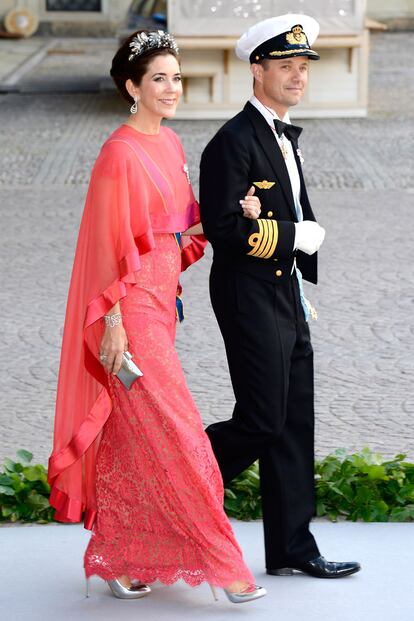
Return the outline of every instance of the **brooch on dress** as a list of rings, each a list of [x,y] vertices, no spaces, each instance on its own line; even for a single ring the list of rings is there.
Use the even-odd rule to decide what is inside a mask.
[[[189,184],[191,183],[189,173],[189,169],[187,163],[184,163],[183,168],[184,173],[186,174],[187,180]]]

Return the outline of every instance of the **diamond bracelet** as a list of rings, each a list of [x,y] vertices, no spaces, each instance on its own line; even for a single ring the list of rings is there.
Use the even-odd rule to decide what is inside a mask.
[[[114,313],[116,314],[108,315],[104,315],[104,319],[106,327],[114,327],[117,325],[121,324],[122,319],[122,315],[119,313]]]

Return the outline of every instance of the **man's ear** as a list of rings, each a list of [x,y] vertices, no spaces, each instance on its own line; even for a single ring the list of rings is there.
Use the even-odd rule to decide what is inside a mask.
[[[263,81],[263,67],[259,64],[255,63],[251,63],[250,68],[251,72],[254,78],[258,83],[262,83]]]

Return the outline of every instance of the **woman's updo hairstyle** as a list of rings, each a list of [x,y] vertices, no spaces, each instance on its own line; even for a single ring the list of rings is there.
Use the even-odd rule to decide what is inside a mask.
[[[133,99],[127,91],[125,84],[128,79],[131,79],[135,85],[139,86],[143,77],[147,71],[149,65],[154,58],[158,56],[173,55],[179,63],[179,56],[177,48],[167,46],[155,47],[150,47],[141,53],[134,54],[131,44],[136,37],[143,34],[148,38],[154,32],[147,30],[140,30],[135,32],[124,41],[116,53],[113,59],[110,74],[113,79],[118,90],[124,99],[130,103],[134,103]],[[129,59],[132,54],[134,56],[131,60]]]

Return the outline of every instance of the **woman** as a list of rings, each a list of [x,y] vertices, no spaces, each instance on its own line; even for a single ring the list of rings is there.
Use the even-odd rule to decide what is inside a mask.
[[[94,529],[84,559],[86,577],[96,574],[106,580],[115,596],[128,599],[142,597],[151,591],[147,584],[158,580],[170,584],[181,578],[194,587],[204,581],[222,587],[232,602],[249,601],[265,595],[265,589],[255,586],[253,576],[246,566],[223,508],[222,480],[198,412],[188,390],[174,346],[177,290],[180,271],[201,257],[206,240],[192,236],[202,233],[197,205],[192,192],[183,148],[173,131],[160,125],[162,118],[172,118],[182,91],[176,43],[167,33],[139,31],[122,45],[113,59],[111,74],[122,95],[132,104],[130,118],[107,139],[94,166],[79,235],[67,307],[57,398],[54,449],[49,462],[49,479],[52,486],[51,499],[58,520],[77,522],[85,511],[85,528]],[[144,374],[127,391],[116,376],[127,349]],[[257,217],[261,206],[256,198],[248,195],[241,201],[246,217]]]

